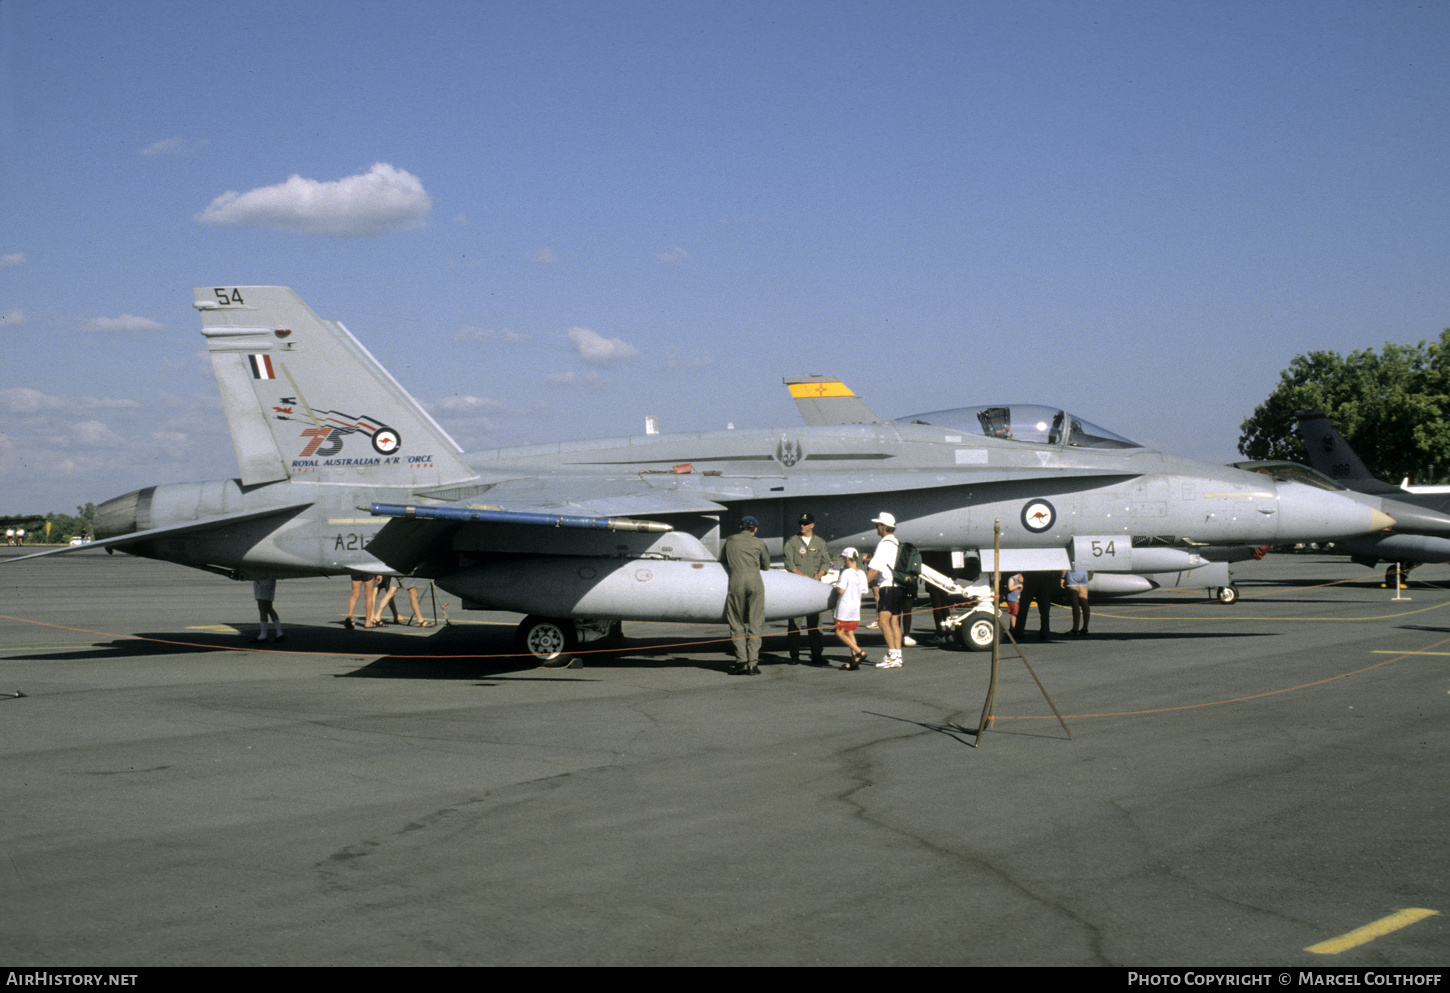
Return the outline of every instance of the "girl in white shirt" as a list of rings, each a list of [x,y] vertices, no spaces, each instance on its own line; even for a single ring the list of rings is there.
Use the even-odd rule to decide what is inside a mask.
[[[841,552],[844,563],[835,587],[837,594],[834,629],[838,638],[851,652],[851,659],[839,668],[848,671],[859,670],[861,660],[866,659],[866,653],[858,648],[855,632],[859,626],[861,601],[867,587],[866,574],[859,569],[859,553],[854,547],[848,547]]]

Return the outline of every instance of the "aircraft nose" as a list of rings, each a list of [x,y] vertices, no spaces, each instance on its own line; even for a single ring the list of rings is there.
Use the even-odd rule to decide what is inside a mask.
[[[1394,519],[1381,511],[1337,493],[1291,482],[1280,482],[1278,486],[1278,517],[1277,538],[1281,541],[1321,541],[1379,532],[1394,526]]]
[[[1402,533],[1426,535],[1450,535],[1450,516],[1431,509],[1386,499],[1381,508],[1393,518],[1396,530]]]

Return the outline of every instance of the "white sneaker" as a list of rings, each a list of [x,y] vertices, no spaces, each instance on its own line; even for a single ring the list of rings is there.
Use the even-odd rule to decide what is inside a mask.
[[[897,668],[902,666],[902,660],[898,657],[887,657],[875,665],[879,668]]]
[[[918,643],[909,635],[903,637],[902,642],[905,647],[915,647]]]

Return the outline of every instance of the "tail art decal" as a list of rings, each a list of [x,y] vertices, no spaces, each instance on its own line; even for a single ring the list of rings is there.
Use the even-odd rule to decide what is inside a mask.
[[[464,483],[477,477],[458,457],[461,449],[340,323],[320,319],[289,289],[281,287],[198,288],[195,307],[202,312],[203,330],[212,359],[244,484],[250,485],[291,478],[312,482],[427,487]]]

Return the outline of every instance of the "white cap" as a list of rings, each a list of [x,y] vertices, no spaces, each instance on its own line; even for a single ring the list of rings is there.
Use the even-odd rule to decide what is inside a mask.
[[[894,529],[896,526],[896,519],[891,513],[883,512],[876,518],[872,519],[872,523],[881,524]]]
[[[843,558],[855,560],[860,556],[857,549],[853,547],[846,547],[841,553]]]

